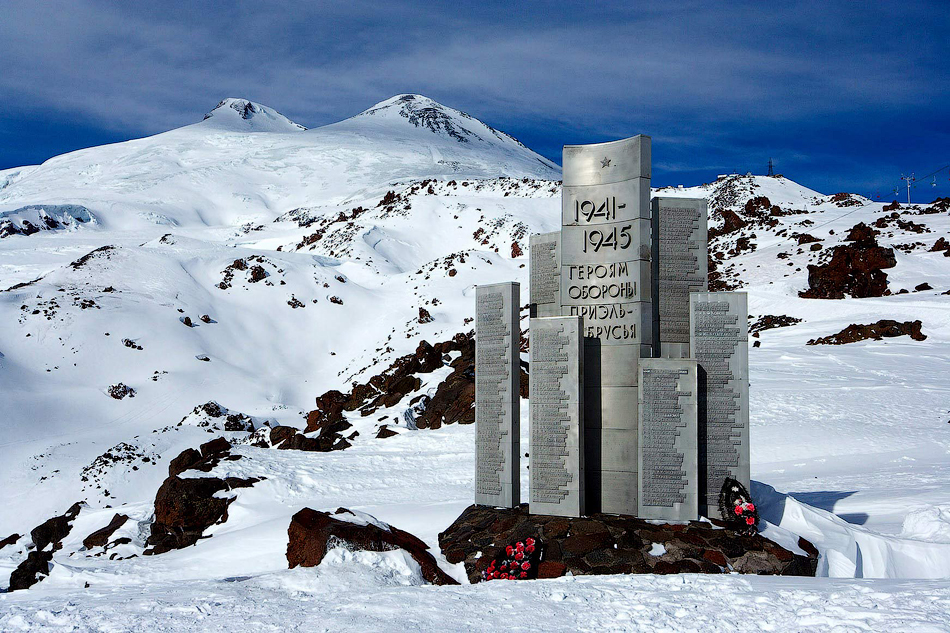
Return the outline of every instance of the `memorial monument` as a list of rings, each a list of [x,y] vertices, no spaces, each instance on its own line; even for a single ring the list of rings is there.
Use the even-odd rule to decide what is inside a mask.
[[[646,519],[677,520],[694,520],[698,518],[699,497],[699,404],[700,392],[697,361],[680,359],[641,359],[640,364],[639,389],[640,408],[638,469],[640,487],[638,497],[639,503],[637,516]]]
[[[520,329],[519,325],[520,285],[514,282],[476,286],[475,416],[476,420],[476,504],[506,507],[514,507],[520,505]]]
[[[588,510],[633,515],[637,510],[637,364],[640,357],[652,357],[652,319],[650,273],[650,186],[651,138],[642,135],[618,141],[590,145],[564,146],[563,154],[562,221],[560,244],[560,289],[561,315],[584,317],[584,349],[585,457]]]
[[[703,433],[700,438],[703,462],[700,466],[702,477],[700,512],[707,516],[717,507],[719,494],[726,477],[732,477],[750,489],[749,428],[748,317],[747,294],[743,292],[702,292],[690,294],[690,356],[697,361],[702,371],[705,387],[705,416]]]
[[[747,302],[745,292],[707,292],[707,207],[704,199],[659,197],[650,202],[651,140],[645,135],[607,143],[564,147],[561,231],[530,236],[530,393],[529,510],[533,513],[574,517],[600,512],[664,520],[692,520],[715,510],[725,477],[732,477],[749,487],[749,448]],[[519,503],[518,354],[518,284],[479,286],[476,291],[476,342],[477,504],[511,507]]]
[[[530,434],[529,472],[530,482],[529,509],[530,513],[577,517],[585,515],[583,393],[583,319],[579,317],[548,317],[530,319],[531,336],[529,384],[530,399],[529,408]]]
[[[702,292],[708,290],[707,206],[705,199],[659,197],[652,199],[652,267],[654,356],[660,358],[687,358],[689,354],[689,297],[691,292]]]

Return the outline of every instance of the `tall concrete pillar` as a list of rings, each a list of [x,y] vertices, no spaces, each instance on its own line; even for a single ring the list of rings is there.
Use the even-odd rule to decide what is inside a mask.
[[[637,390],[638,358],[652,356],[650,165],[651,161],[651,137],[641,135],[627,139],[592,145],[565,146],[563,152],[562,221],[560,249],[560,299],[562,315],[584,317],[584,351],[585,455],[588,511],[635,515],[637,511]]]

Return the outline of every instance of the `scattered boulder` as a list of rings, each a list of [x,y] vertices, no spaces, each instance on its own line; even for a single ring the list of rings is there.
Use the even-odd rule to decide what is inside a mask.
[[[271,428],[263,427],[253,436],[251,445],[261,448],[276,448],[280,450],[296,450],[312,452],[328,452],[332,450],[341,450],[350,446],[349,442],[336,433],[322,433],[314,438],[308,437],[296,428],[287,426],[278,426]]]
[[[882,270],[896,266],[896,260],[893,249],[879,246],[876,240],[877,231],[863,222],[851,228],[846,239],[852,243],[834,247],[830,260],[826,264],[808,265],[808,289],[799,292],[799,296],[805,298],[842,299],[847,295],[857,298],[884,296],[887,292],[887,274]]]
[[[108,395],[115,399],[120,400],[124,399],[126,397],[135,397],[136,393],[135,389],[121,382],[110,386],[108,389]]]
[[[417,322],[420,324],[426,324],[431,322],[434,320],[430,313],[424,307],[420,307],[418,311],[418,315]]]
[[[181,322],[188,327],[191,328],[195,327],[195,325],[189,315],[181,318]]]
[[[14,591],[27,589],[45,578],[49,573],[53,555],[53,551],[40,551],[36,550],[29,553],[27,559],[20,564],[11,574],[9,584],[9,591]]]
[[[922,322],[918,320],[901,323],[893,320],[881,320],[876,323],[870,324],[852,324],[836,334],[809,340],[806,345],[818,345],[823,344],[838,345],[851,343],[869,339],[878,340],[906,335],[917,341],[924,341],[927,337],[922,332]]]
[[[230,453],[231,444],[224,438],[217,438],[200,446],[198,450],[191,448],[185,450],[169,463],[169,475],[157,492],[155,502],[155,517],[147,543],[151,547],[145,550],[144,555],[159,554],[195,544],[201,538],[203,531],[212,525],[227,520],[227,508],[235,497],[224,498],[216,496],[219,492],[249,487],[261,480],[256,478],[216,477],[188,478],[183,479],[177,476],[186,470],[198,470],[209,473],[221,460],[232,460],[241,457]]]
[[[458,583],[439,568],[435,559],[429,552],[426,544],[413,535],[392,526],[380,522],[367,515],[359,517],[352,511],[342,508],[331,514],[305,508],[293,515],[288,531],[289,541],[286,555],[290,569],[298,566],[312,567],[320,564],[330,547],[341,543],[352,550],[385,551],[402,548],[420,565],[423,577],[427,582],[438,585],[454,585]],[[360,522],[347,520],[349,515]]]
[[[200,317],[200,320],[205,323],[208,324],[212,323],[213,321],[211,317],[209,315],[205,314]]]
[[[46,521],[32,530],[30,534],[33,542],[37,550],[43,550],[52,543],[54,549],[58,549],[62,541],[70,532],[72,528],[72,521],[77,517],[81,510],[81,505],[77,502],[68,509],[64,515],[54,517]]]
[[[942,251],[946,252],[950,252],[950,242],[948,242],[946,238],[940,237],[934,244],[931,248],[929,252],[938,252]]]
[[[925,282],[920,284],[915,287],[915,291],[918,292],[930,290],[933,290],[932,286],[930,286],[930,284]]]
[[[87,549],[91,549],[95,547],[104,547],[108,542],[112,535],[130,519],[127,515],[116,513],[108,525],[92,533],[83,540],[83,546]]]
[[[15,544],[21,537],[21,535],[14,533],[4,539],[0,540],[0,550],[7,546]]]
[[[9,591],[26,589],[40,581],[48,575],[54,551],[62,547],[62,541],[71,531],[73,522],[80,512],[82,506],[77,501],[63,515],[51,518],[33,529],[30,534],[35,546],[34,550],[29,553],[26,559],[10,574]],[[19,535],[12,535],[0,543],[0,547],[14,543],[18,540]]]
[[[575,575],[634,573],[720,573],[730,572],[783,575],[814,576],[817,567],[818,553],[796,554],[757,534],[751,535],[697,521],[686,524],[658,524],[627,516],[596,514],[587,517],[571,518],[528,514],[527,503],[515,508],[494,508],[474,505],[467,508],[447,530],[439,535],[439,543],[446,560],[452,564],[463,562],[470,582],[479,582],[493,561],[504,555],[507,544],[532,537],[537,540],[543,550],[538,567],[538,578],[556,577],[570,572]],[[662,553],[654,556],[655,544],[662,545]]]
[[[376,435],[376,439],[385,439],[391,437],[398,436],[399,434],[387,427],[389,425],[382,425],[379,429]]]
[[[421,342],[414,353],[401,357],[382,373],[372,377],[367,383],[354,385],[348,395],[332,389],[317,398],[317,409],[309,413],[306,432],[316,431],[340,433],[350,427],[343,414],[344,411],[359,411],[364,416],[370,415],[380,408],[395,406],[404,398],[421,387],[422,381],[416,374],[430,373],[448,364],[454,371],[438,386],[435,395],[421,394],[411,401],[416,428],[438,428],[445,424],[459,423],[464,424],[474,423],[474,335],[459,333],[453,339],[432,345],[425,341]],[[461,354],[449,363],[448,355],[455,352]]]
[[[783,315],[763,315],[753,323],[749,325],[749,333],[754,337],[758,337],[759,332],[771,329],[783,327],[789,327],[801,322],[804,319]]]

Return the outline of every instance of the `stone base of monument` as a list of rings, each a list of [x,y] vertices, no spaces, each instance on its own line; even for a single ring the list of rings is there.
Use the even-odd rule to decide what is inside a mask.
[[[467,508],[447,530],[439,535],[439,543],[446,560],[453,564],[463,562],[471,583],[481,582],[483,572],[508,544],[531,537],[537,540],[543,548],[539,566],[538,578],[554,578],[570,573],[575,575],[598,574],[743,573],[773,575],[815,576],[818,551],[803,538],[798,544],[809,556],[796,554],[759,535],[745,536],[734,531],[698,521],[681,524],[658,524],[627,516],[596,514],[581,519],[528,514],[527,503],[515,508],[494,508],[474,505]]]

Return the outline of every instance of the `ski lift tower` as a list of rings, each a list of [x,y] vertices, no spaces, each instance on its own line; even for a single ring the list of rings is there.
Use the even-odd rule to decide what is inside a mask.
[[[913,172],[910,176],[901,175],[902,180],[906,181],[907,193],[907,204],[910,205],[911,203],[911,190],[912,184],[916,179]]]

